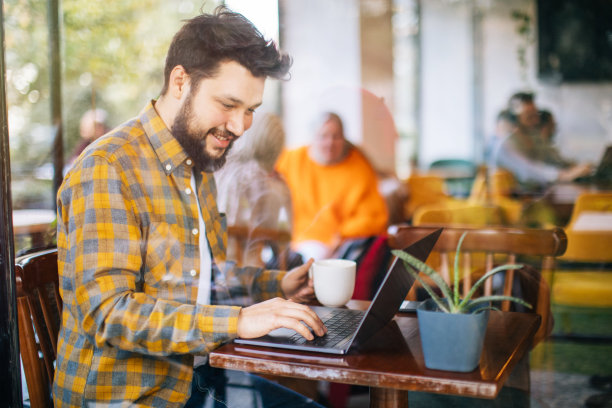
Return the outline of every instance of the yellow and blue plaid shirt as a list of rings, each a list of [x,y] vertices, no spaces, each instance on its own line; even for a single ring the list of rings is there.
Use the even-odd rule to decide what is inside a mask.
[[[197,194],[206,228],[206,236],[213,258],[213,299],[229,305],[235,299],[261,300],[282,295],[279,283],[285,273],[257,268],[238,268],[224,259],[227,237],[224,216],[218,212],[215,198],[216,188],[212,174],[204,172],[196,176],[198,183],[197,193],[191,190],[192,161],[166,127],[150,102],[138,117],[122,125],[90,146],[79,158],[65,178],[58,194],[58,246],[60,290],[64,305],[53,388],[55,407],[81,407],[90,405],[183,407],[189,395],[193,371],[193,355],[203,355],[236,336],[239,306],[196,305],[199,277],[199,244]]]

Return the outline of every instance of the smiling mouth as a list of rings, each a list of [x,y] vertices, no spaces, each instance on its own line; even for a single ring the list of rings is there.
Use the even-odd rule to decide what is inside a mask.
[[[210,132],[212,136],[221,141],[231,141],[237,138],[236,137],[236,136],[231,133],[231,132],[215,129]]]
[[[220,150],[225,151],[229,146],[237,137],[233,133],[226,131],[218,129],[212,129],[208,134],[213,137],[214,143],[210,146],[215,150]]]

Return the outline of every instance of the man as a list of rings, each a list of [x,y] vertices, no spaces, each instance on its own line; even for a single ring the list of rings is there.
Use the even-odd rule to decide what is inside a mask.
[[[492,170],[497,166],[505,168],[513,173],[516,178],[527,187],[531,186],[539,188],[555,182],[568,182],[592,172],[591,166],[587,164],[582,164],[567,166],[561,166],[545,162],[538,155],[538,148],[540,144],[540,115],[535,103],[533,94],[525,92],[518,92],[511,96],[508,102],[508,112],[516,118],[516,125],[510,134],[505,133],[496,135],[491,152],[491,166]],[[506,116],[498,118],[498,128],[500,130],[499,121],[504,120]]]
[[[221,167],[232,144],[251,124],[254,110],[260,105],[266,77],[283,78],[289,70],[290,58],[264,39],[247,19],[224,8],[190,19],[175,36],[169,48],[164,73],[165,82],[159,99],[148,104],[139,115],[94,142],[71,168],[58,192],[58,250],[61,293],[64,304],[53,393],[56,407],[110,406],[183,407],[189,397],[195,356],[203,356],[221,344],[237,336],[245,338],[258,337],[280,327],[292,328],[310,340],[314,337],[302,321],[318,335],[326,333],[323,324],[310,308],[282,297],[306,301],[314,296],[307,275],[311,262],[289,272],[234,267],[224,259],[227,236],[223,215],[218,212],[215,200],[216,189],[211,172]],[[246,307],[212,305],[245,296],[266,301]],[[218,375],[203,366],[202,376],[193,379],[200,386]]]
[[[308,257],[322,258],[330,255],[335,247],[343,241],[385,233],[388,215],[384,199],[378,190],[376,173],[362,153],[348,142],[345,137],[341,118],[336,113],[326,112],[318,118],[315,137],[311,145],[284,152],[278,160],[277,169],[285,178],[290,188],[293,205],[293,239],[297,251]]]
[[[554,115],[549,110],[539,110],[539,141],[537,151],[538,158],[546,163],[556,165],[563,168],[568,168],[575,164],[575,162],[562,156],[554,140],[557,133],[557,124]]]

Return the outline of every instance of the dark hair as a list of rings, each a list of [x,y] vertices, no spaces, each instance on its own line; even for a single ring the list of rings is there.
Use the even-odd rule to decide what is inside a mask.
[[[167,54],[164,72],[164,85],[161,93],[165,94],[168,90],[170,73],[176,66],[181,65],[191,78],[192,86],[196,87],[201,79],[212,77],[216,74],[220,63],[224,61],[236,61],[249,70],[254,77],[272,77],[278,79],[285,78],[292,63],[291,57],[279,51],[274,42],[266,40],[253,24],[241,14],[233,12],[224,6],[218,6],[212,14],[203,14],[186,21],[182,28],[175,34]]]
[[[549,123],[554,121],[554,117],[552,113],[550,111],[546,110],[540,110],[539,113],[540,117],[540,121],[541,125]]]
[[[526,103],[534,103],[535,99],[534,93],[530,92],[517,92],[512,95],[509,99],[507,108],[512,112],[516,112],[518,108],[518,105]]]
[[[517,124],[518,122],[517,116],[509,110],[507,109],[506,109],[499,112],[496,119],[498,122],[501,121],[505,121],[512,124]]]
[[[533,102],[535,98],[534,93],[530,92],[517,92],[510,97],[510,101],[531,102]]]

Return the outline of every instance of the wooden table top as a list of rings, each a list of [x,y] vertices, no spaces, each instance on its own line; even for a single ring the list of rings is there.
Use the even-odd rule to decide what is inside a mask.
[[[46,209],[26,209],[22,210],[13,210],[13,229],[15,234],[28,234],[42,232],[46,231],[51,223],[55,220],[56,216],[55,211]]]
[[[539,315],[525,313],[491,312],[479,368],[469,373],[459,373],[426,369],[424,364],[416,314],[398,314],[393,321],[361,350],[353,351],[344,356],[335,356],[319,353],[301,352],[261,347],[238,345],[231,342],[210,353],[210,362],[212,366],[263,374],[270,374],[290,377],[314,379],[367,386],[378,389],[405,390],[419,391],[487,398],[496,397],[513,367],[527,351],[540,322]],[[351,301],[348,306],[352,308],[365,309],[369,302]]]

